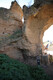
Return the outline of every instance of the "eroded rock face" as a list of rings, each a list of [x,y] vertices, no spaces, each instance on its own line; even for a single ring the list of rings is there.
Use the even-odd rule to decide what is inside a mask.
[[[33,15],[39,11],[35,8],[37,7],[34,7],[32,4],[32,6],[28,8],[29,7],[25,6],[23,8],[24,19],[26,20],[30,15]]]
[[[7,39],[12,35],[18,30],[22,28],[23,24],[22,21],[23,14],[22,10],[18,4],[16,3],[18,2],[13,2],[11,8],[8,10],[4,8],[0,8],[0,39],[2,43],[2,41],[5,42],[5,37]]]
[[[48,4],[53,3],[53,0],[34,0],[34,6],[38,7],[42,5],[43,4]]]
[[[15,19],[15,20],[22,21],[23,16],[23,12],[21,8],[15,0],[14,3],[13,1],[10,9],[11,15],[12,13],[11,17]]]
[[[12,4],[10,9],[9,10],[5,9],[1,8],[3,9],[0,8],[0,53],[4,53],[8,55],[13,58],[18,59],[25,62],[31,64],[29,63],[33,64],[31,63],[36,63],[35,60],[36,60],[36,56],[41,54],[42,52],[42,46],[43,48],[42,42],[42,38],[45,30],[49,28],[49,26],[53,24],[53,3],[52,5],[50,1],[49,0],[50,4],[44,4],[40,7],[38,4],[38,9],[36,5],[35,7],[35,2],[34,5],[29,8],[28,9],[25,5],[22,12],[22,10],[19,5],[18,5],[16,1],[15,0]],[[24,24],[22,23],[23,13],[24,15]],[[40,3],[38,1],[37,3],[40,4],[41,3],[41,5],[43,0],[41,0]]]
[[[35,49],[35,54],[37,54],[36,50],[37,50],[39,54],[42,44],[42,38],[45,30],[49,28],[51,24],[52,26],[53,22],[53,19],[52,21],[53,17],[53,4],[46,4],[41,7],[40,8],[37,13],[34,13],[36,14],[29,16],[28,14],[28,18],[26,20],[26,25],[25,23],[26,27],[25,33],[27,37],[27,38],[29,41],[30,42],[36,46]],[[38,48],[39,46],[39,50]],[[50,21],[49,22],[49,20],[50,20]],[[37,48],[37,46],[38,46],[38,47]]]
[[[18,5],[16,1],[14,1],[14,3],[13,1],[10,9],[0,8],[0,53],[4,53],[8,55],[13,58],[18,59],[22,59],[22,56],[20,55],[22,55],[20,51],[16,48],[13,48],[15,47],[10,45],[10,47],[9,44],[11,44],[12,40],[13,41],[17,42],[15,40],[19,40],[20,37],[22,37],[22,29],[23,23],[22,22],[23,12],[19,5]],[[19,39],[17,39],[17,38],[18,38]],[[17,53],[18,53],[18,54],[17,55]]]

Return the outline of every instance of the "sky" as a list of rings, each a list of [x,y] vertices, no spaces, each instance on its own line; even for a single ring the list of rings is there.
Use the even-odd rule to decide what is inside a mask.
[[[34,2],[34,0],[16,0],[22,8],[23,6],[24,5],[29,6],[33,4]],[[0,0],[0,7],[8,8],[9,9],[12,1],[15,1],[13,0]]]
[[[45,42],[49,40],[49,41],[53,41],[53,25],[52,25],[44,32],[43,41],[44,42]]]
[[[23,6],[24,5],[29,6],[33,4],[34,2],[34,0],[17,0],[15,1],[19,1],[18,2],[21,6],[22,8]]]

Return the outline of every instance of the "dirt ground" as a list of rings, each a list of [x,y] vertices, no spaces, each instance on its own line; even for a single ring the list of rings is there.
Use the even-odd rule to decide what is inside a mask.
[[[51,75],[51,80],[53,80],[53,62],[52,64],[48,66],[43,66],[45,65],[42,66],[44,69],[47,75],[48,74],[50,77]]]
[[[43,65],[42,66],[47,74],[51,76],[51,80],[53,80],[53,61],[51,64],[47,66]],[[46,49],[47,54],[53,55],[53,43],[51,46],[50,44],[47,50]],[[51,53],[50,54],[50,52],[51,52]]]

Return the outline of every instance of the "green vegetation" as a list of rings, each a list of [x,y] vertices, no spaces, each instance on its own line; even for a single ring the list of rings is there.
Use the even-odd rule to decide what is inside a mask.
[[[43,69],[39,66],[33,67],[22,63],[16,60],[10,58],[6,55],[4,54],[0,54],[0,80],[50,80],[48,76],[49,75],[46,75]]]
[[[0,45],[2,45],[9,42],[8,41],[8,40],[13,41],[11,40],[18,39],[21,37],[22,37],[23,33],[21,29],[17,29],[19,30],[14,31],[12,35],[10,34],[4,34],[4,36],[0,37]]]
[[[23,32],[22,34],[22,30],[16,30],[10,37],[9,35],[9,39],[16,39],[20,37],[21,35],[22,37]]]

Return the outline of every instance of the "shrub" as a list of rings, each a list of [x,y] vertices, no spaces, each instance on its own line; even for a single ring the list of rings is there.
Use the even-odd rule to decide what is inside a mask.
[[[47,76],[41,67],[32,67],[28,65],[22,63],[16,60],[10,58],[6,55],[4,54],[0,54],[0,80],[49,80],[48,76]]]

